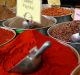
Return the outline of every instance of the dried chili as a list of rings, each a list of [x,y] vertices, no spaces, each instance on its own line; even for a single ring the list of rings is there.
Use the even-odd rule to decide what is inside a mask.
[[[71,15],[73,11],[69,9],[58,7],[54,7],[52,8],[47,8],[42,10],[42,14],[44,15],[51,16],[60,16]]]

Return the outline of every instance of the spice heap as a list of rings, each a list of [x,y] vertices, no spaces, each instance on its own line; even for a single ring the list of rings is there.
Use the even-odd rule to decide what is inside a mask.
[[[77,21],[68,22],[59,24],[59,25],[54,26],[56,27],[51,28],[50,32],[48,33],[53,37],[63,41],[70,42],[71,40],[71,38],[70,38],[72,34],[78,33],[80,29],[80,21],[77,20]]]
[[[0,20],[3,20],[14,17],[15,16],[17,15],[11,11],[6,7],[2,5],[0,5]]]
[[[0,5],[5,5],[5,1],[6,1],[6,5],[8,8],[12,8],[16,6],[16,0],[0,0]]]
[[[60,16],[71,15],[73,11],[69,9],[58,7],[53,7],[51,8],[46,8],[42,10],[42,14],[44,15],[51,16]]]
[[[0,46],[1,46],[12,39],[13,37],[14,39],[14,35],[15,36],[13,32],[9,30],[4,28],[0,28]]]
[[[4,56],[2,62],[0,64],[0,75],[70,75],[70,74],[74,68],[78,65],[78,59],[74,52],[73,53],[73,49],[68,46],[66,46],[49,37],[47,36],[45,36],[38,32],[34,30],[30,30],[32,31],[26,31],[18,35],[13,41],[6,45],[2,48],[0,48],[1,53],[2,51],[2,56]],[[28,53],[30,49],[31,48],[36,45],[37,45],[38,48],[40,48],[45,41],[51,41],[51,47],[46,50],[41,57],[42,57],[42,63],[40,68],[39,66],[39,69],[35,72],[31,74],[26,74],[10,73],[6,71],[13,66],[18,62],[24,58]],[[31,44],[27,44],[30,42],[31,42]],[[0,58],[1,60],[1,56]]]

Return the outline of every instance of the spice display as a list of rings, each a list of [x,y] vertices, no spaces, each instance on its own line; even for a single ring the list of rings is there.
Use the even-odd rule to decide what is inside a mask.
[[[9,30],[4,28],[0,28],[0,46],[1,46],[6,43],[13,39],[15,35],[12,31]]]
[[[62,75],[70,75],[70,74],[74,68],[78,65],[78,59],[73,50],[74,49],[70,47],[62,44],[51,38],[47,36],[45,36],[38,32],[34,30],[29,30],[31,31],[26,31],[18,35],[13,41],[1,48],[0,47],[0,51],[1,51],[3,55],[2,56],[4,56],[2,62],[0,64],[0,75],[59,75],[57,74]],[[22,74],[14,73],[10,73],[6,70],[8,70],[12,67],[17,63],[23,59],[28,53],[30,49],[31,48],[35,46],[36,44],[39,49],[45,41],[51,41],[51,47],[46,50],[41,57],[42,59],[42,63],[40,67],[38,67],[40,68],[36,70],[36,72],[31,73],[33,74]],[[29,43],[31,44],[28,44]],[[0,58],[1,60],[1,57]]]
[[[49,34],[53,37],[60,40],[68,42],[72,41],[71,40],[71,38],[70,38],[72,34],[78,33],[80,29],[80,21],[76,20],[77,21],[73,21],[59,24],[53,27],[49,30]]]
[[[28,29],[34,29],[39,28],[48,27],[54,24],[55,22],[56,24],[56,20],[55,19],[51,20],[47,18],[43,17],[41,19],[41,24],[39,24],[35,22],[29,25],[24,25],[24,22],[26,22],[26,20],[22,18],[18,17],[17,17],[13,18],[13,19],[9,21],[9,20],[4,22],[4,25],[8,27],[15,28]]]
[[[53,7],[51,8],[46,8],[42,10],[42,14],[48,16],[61,16],[70,15],[74,12],[70,9],[69,9],[58,7]]]
[[[16,17],[16,14],[9,10],[7,7],[0,5],[0,20],[3,20],[14,17],[15,15]]]

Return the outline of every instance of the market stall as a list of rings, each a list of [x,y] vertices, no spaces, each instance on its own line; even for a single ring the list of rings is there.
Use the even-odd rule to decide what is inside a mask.
[[[35,0],[37,2],[34,2],[34,0],[1,0],[0,1],[0,75],[80,75],[80,9],[76,7],[76,3],[74,6],[75,1],[70,0],[69,2],[74,4],[70,5],[72,7],[66,6],[64,6],[64,2],[67,4],[67,1],[65,0],[63,1],[63,0],[43,0],[43,2],[41,1]],[[77,2],[79,1],[77,0],[76,0]]]

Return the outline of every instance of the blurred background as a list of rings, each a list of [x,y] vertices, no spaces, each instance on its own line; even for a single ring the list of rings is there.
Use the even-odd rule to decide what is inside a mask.
[[[61,6],[65,6],[72,7],[80,7],[80,0],[60,0],[61,2]],[[44,4],[48,3],[47,0],[42,0],[43,5]]]

